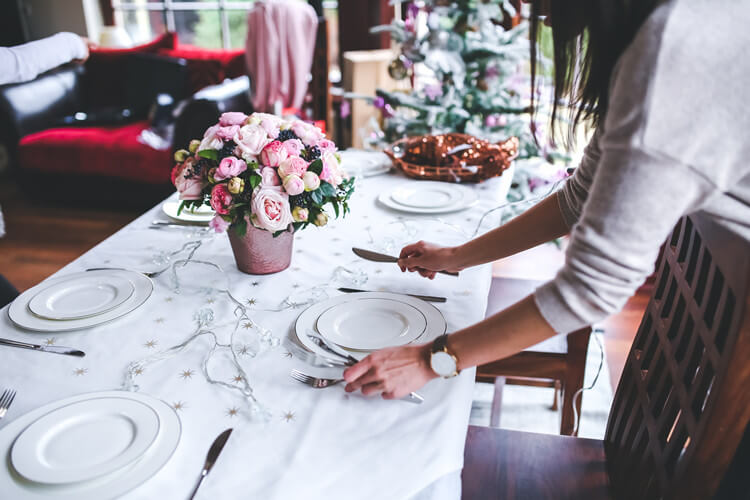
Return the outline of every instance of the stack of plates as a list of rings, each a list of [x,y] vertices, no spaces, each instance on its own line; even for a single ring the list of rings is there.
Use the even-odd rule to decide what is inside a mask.
[[[97,500],[117,497],[141,484],[162,468],[172,455],[180,439],[181,429],[180,420],[174,410],[164,402],[143,394],[119,391],[110,391],[80,395],[48,404],[16,419],[0,430],[0,451],[6,459],[0,470],[0,490],[2,497],[16,500],[46,498],[86,500]]]
[[[418,214],[434,214],[454,212],[468,208],[478,201],[478,196],[472,189],[462,185],[432,181],[417,181],[403,184],[389,191],[383,192],[377,200],[387,207],[399,211]]]
[[[162,204],[162,209],[165,214],[172,219],[183,222],[202,224],[207,224],[216,214],[210,206],[204,205],[194,208],[185,208],[181,211],[179,211],[180,201],[168,201]]]
[[[48,280],[26,291],[14,300],[8,309],[9,318],[17,325],[26,329],[43,332],[60,332],[87,328],[108,322],[132,311],[144,303],[153,291],[153,282],[141,273],[125,270],[100,270],[75,273]]]
[[[314,352],[324,356],[329,354],[312,341],[306,332],[316,331],[328,340],[351,352],[353,356],[361,359],[371,352],[387,347],[428,342],[446,332],[447,324],[441,312],[432,305],[420,299],[401,294],[382,292],[364,292],[339,296],[316,304],[301,313],[295,324],[295,333],[302,345]]]

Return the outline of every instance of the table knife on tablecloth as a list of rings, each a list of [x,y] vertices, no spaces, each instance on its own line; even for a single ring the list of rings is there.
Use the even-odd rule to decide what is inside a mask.
[[[230,436],[233,430],[232,427],[222,432],[213,442],[209,450],[202,470],[198,481],[188,498],[192,500],[195,496],[204,479],[211,470]]]
[[[0,345],[4,346],[21,348],[64,355],[69,355],[79,357],[84,357],[85,353],[82,351],[68,347],[48,345],[42,345],[17,341],[8,339],[0,338]]]
[[[440,302],[442,303],[448,300],[444,297],[425,295],[414,294],[402,293],[402,295],[406,295],[430,302]],[[347,293],[357,293],[366,292],[366,290],[355,289],[351,288],[341,287],[337,290]],[[392,293],[401,293],[399,292],[389,292]]]
[[[352,250],[355,254],[364,259],[376,262],[393,263],[398,263],[398,258],[396,257],[368,250],[354,247]],[[457,276],[460,274],[458,272],[448,271],[438,271],[439,274],[444,274],[452,276]]]

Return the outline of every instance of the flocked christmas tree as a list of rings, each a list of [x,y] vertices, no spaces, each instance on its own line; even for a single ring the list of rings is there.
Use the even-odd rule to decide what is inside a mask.
[[[389,65],[389,74],[396,79],[412,78],[412,92],[390,92],[379,90],[374,104],[383,111],[385,139],[390,142],[404,136],[453,132],[466,133],[496,142],[515,135],[520,141],[519,158],[543,156],[552,159],[559,155],[550,148],[540,146],[530,132],[529,86],[528,71],[529,47],[527,23],[523,22],[509,29],[509,17],[517,13],[509,0],[422,0],[409,3],[404,20],[395,20],[392,24],[373,28],[372,32],[389,31],[394,42],[399,44],[402,53]]]

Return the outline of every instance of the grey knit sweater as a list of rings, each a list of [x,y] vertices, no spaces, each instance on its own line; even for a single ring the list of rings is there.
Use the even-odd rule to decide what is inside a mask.
[[[534,296],[542,315],[558,333],[566,333],[600,320],[619,310],[652,271],[660,247],[681,216],[701,210],[750,240],[750,54],[750,4],[740,0],[670,0],[659,4],[621,57],[613,75],[607,116],[587,147],[579,168],[557,195],[562,215],[572,229],[564,267],[553,280],[537,289]]]

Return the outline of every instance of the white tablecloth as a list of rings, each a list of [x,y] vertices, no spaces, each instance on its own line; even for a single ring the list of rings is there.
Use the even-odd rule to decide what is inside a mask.
[[[289,378],[289,370],[300,363],[283,346],[240,359],[260,402],[271,412],[268,422],[247,417],[244,402],[236,393],[206,383],[200,369],[208,340],[199,340],[183,354],[147,367],[137,378],[140,390],[176,406],[183,425],[181,441],[173,457],[155,476],[125,496],[132,499],[184,498],[194,483],[213,438],[229,426],[235,430],[217,464],[200,491],[198,498],[313,499],[354,499],[458,498],[460,489],[459,476],[472,396],[474,371],[469,369],[453,380],[434,380],[420,390],[426,401],[421,405],[346,394],[341,386],[316,391]],[[361,262],[351,252],[352,245],[382,249],[416,237],[448,242],[459,233],[434,218],[395,213],[376,204],[377,194],[407,180],[396,174],[364,179],[354,195],[351,214],[322,228],[310,228],[296,235],[291,268],[270,276],[250,276],[238,272],[225,234],[205,239],[194,258],[214,261],[227,271],[234,296],[252,303],[250,316],[280,338],[287,335],[301,309],[289,308],[274,312],[285,298],[315,285],[330,283],[337,265],[365,273],[369,281],[358,288],[444,295],[449,301],[437,305],[447,319],[449,332],[483,319],[491,277],[488,265],[462,272],[460,277],[439,276],[433,281],[400,272],[395,265]],[[0,427],[17,416],[46,403],[81,393],[121,388],[127,364],[181,342],[195,330],[194,312],[210,307],[220,324],[232,314],[229,304],[212,291],[186,289],[176,294],[167,272],[155,280],[155,292],[141,308],[115,321],[89,330],[55,334],[25,332],[12,324],[4,310],[0,316],[1,337],[78,347],[88,354],[83,359],[0,347],[0,386],[15,388],[19,393],[7,418],[0,422]],[[165,219],[159,205],[58,272],[58,276],[92,267],[113,266],[144,270],[158,269],[159,254],[178,248],[195,235],[183,230],[154,230],[147,228],[154,219]],[[469,210],[439,218],[470,234],[482,214],[504,196],[506,179],[498,178],[474,187],[481,201]],[[232,365],[220,355],[209,366],[214,376],[232,384]],[[228,342],[228,330],[216,329],[222,342]],[[329,289],[329,297],[339,293]]]

